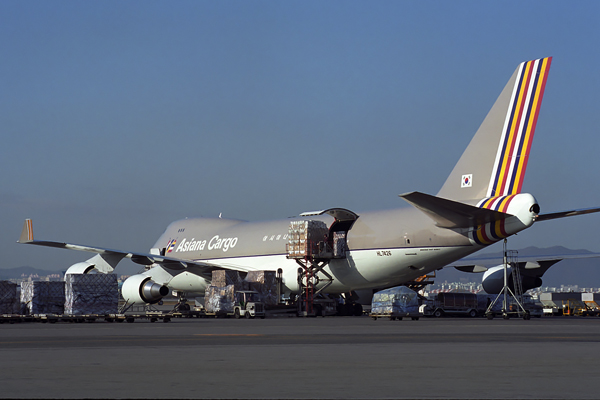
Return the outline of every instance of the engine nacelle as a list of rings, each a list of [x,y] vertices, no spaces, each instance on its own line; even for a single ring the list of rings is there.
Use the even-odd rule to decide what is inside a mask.
[[[65,273],[65,275],[70,274],[87,274],[91,272],[95,267],[95,264],[88,261],[83,261],[85,262],[80,262],[73,265],[69,267]]]
[[[129,304],[135,303],[139,304],[142,303],[144,304],[149,303],[151,304],[156,303],[169,293],[169,289],[165,286],[152,281],[151,277],[143,274],[137,274],[139,275],[134,275],[126,279],[123,283],[121,291],[124,300]]]
[[[484,274],[482,280],[482,286],[486,293],[491,294],[497,294],[501,292],[504,286],[504,276],[503,265],[499,265],[488,269]],[[542,279],[538,277],[526,276],[521,273],[522,287],[523,292],[538,287],[542,286]],[[514,292],[514,287],[511,266],[507,266],[507,280],[509,288]]]

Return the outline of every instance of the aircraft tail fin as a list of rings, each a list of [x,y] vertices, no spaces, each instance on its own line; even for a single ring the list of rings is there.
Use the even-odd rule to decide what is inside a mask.
[[[552,58],[548,57],[521,63],[515,71],[441,189],[438,193],[438,197],[460,201],[503,196],[520,193],[523,181],[547,78]]]

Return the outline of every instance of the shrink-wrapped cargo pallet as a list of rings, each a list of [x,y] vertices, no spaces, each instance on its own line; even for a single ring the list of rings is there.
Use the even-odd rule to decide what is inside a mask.
[[[22,308],[21,312],[24,314],[63,314],[65,302],[65,282],[49,281],[25,281],[21,283],[21,302]]]
[[[11,314],[19,312],[18,307],[19,302],[17,296],[17,284],[9,281],[0,281],[0,314]]]
[[[206,288],[205,295],[205,308],[206,312],[220,314],[233,312],[233,308],[235,299],[235,289],[234,285],[228,285],[224,287],[219,287],[211,285]]]
[[[65,290],[65,314],[75,315],[98,314],[102,315],[117,313],[119,296],[117,277],[115,274],[67,274],[65,278],[66,285]]]
[[[212,278],[211,285],[222,288],[232,284],[235,288],[235,290],[245,290],[244,280],[240,276],[239,271],[227,270],[212,270]]]
[[[345,257],[346,247],[346,232],[334,232],[333,239],[333,253],[334,257]]]
[[[377,314],[392,315],[399,314],[403,315],[410,314],[415,314],[419,312],[419,303],[417,293],[410,289],[404,286],[400,286],[376,292],[373,296],[371,314]]]
[[[288,255],[291,257],[301,257],[310,255],[311,250],[314,250],[313,246],[322,241],[326,241],[329,233],[327,226],[324,222],[312,220],[304,220],[300,221],[291,221],[288,230]]]
[[[268,271],[262,270],[260,271],[249,271],[245,279],[249,284],[249,289],[259,293],[263,303],[266,305],[274,305],[278,303],[276,273],[275,271]]]

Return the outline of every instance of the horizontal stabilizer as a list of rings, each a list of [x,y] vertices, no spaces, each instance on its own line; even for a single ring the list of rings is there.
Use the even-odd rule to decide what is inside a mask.
[[[481,208],[458,202],[418,192],[410,192],[399,196],[426,214],[435,221],[439,227],[448,228],[474,228],[489,223],[505,219],[511,215],[509,214],[487,209]]]
[[[561,218],[579,215],[589,214],[591,213],[600,212],[600,208],[588,208],[586,209],[581,209],[565,211],[551,213],[538,215],[535,220],[536,222]]]

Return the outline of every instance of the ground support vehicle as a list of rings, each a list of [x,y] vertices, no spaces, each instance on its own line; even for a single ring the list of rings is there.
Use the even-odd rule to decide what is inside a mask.
[[[313,307],[315,316],[323,316],[321,317],[330,316],[335,316],[338,312],[337,307],[338,305],[335,299],[324,297],[318,297],[313,299]]]
[[[419,311],[419,298],[417,293],[413,290],[404,286],[400,286],[387,289],[374,293],[371,305],[371,311],[369,315],[374,321],[378,318],[388,318],[391,320],[402,320],[405,316],[417,321],[422,314]]]
[[[223,317],[228,317],[232,316],[236,318],[253,318],[258,317],[264,320],[265,316],[265,305],[260,299],[260,294],[255,291],[251,291],[239,290],[241,291],[236,291],[232,302],[230,301],[220,306],[218,310],[204,312],[206,316]]]
[[[423,315],[420,313],[370,313],[369,315],[373,320],[377,320],[379,318],[387,318],[391,321],[397,320],[401,320],[404,318],[410,318],[413,320],[419,320],[419,318]]]
[[[423,308],[423,315],[425,316],[442,317],[448,315],[461,316],[476,317],[482,314],[478,302],[478,298],[477,294],[469,293],[442,292],[444,293],[439,293],[432,299],[427,300]]]

